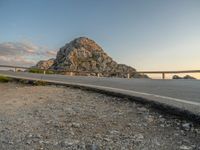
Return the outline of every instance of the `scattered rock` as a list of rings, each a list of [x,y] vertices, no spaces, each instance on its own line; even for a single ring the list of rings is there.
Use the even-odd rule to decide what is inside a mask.
[[[192,124],[190,123],[186,123],[182,124],[182,127],[186,130],[190,130],[192,126]]]
[[[86,150],[100,150],[99,146],[95,144],[91,144],[93,145],[86,145]]]
[[[30,145],[32,143],[32,139],[31,141],[30,139],[26,141],[26,144]]]
[[[79,143],[79,141],[77,140],[67,139],[61,142],[61,144],[62,147],[72,147],[70,146],[75,145]]]
[[[115,135],[121,133],[119,131],[113,130],[109,132],[111,133],[109,134],[114,134]]]
[[[139,142],[143,141],[144,137],[142,134],[138,134],[134,135],[133,139],[134,137],[134,141]]]
[[[147,121],[150,123],[154,121],[154,118],[151,116],[147,118]]]
[[[160,122],[164,123],[166,120],[165,118],[159,118]]]
[[[107,142],[111,141],[111,139],[107,138],[103,138],[103,140]]]
[[[144,107],[138,107],[137,109],[139,112],[140,113],[148,112],[148,109]]]
[[[78,128],[82,127],[81,126],[81,124],[79,123],[72,123],[71,127]]]
[[[180,145],[180,150],[191,150],[192,148],[192,147],[184,145],[182,145],[181,147]]]
[[[161,125],[159,126],[164,128],[165,126],[165,124],[159,124]]]

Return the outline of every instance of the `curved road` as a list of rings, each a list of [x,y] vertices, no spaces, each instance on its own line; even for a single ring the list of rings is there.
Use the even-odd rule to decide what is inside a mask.
[[[135,98],[139,98],[164,104],[178,108],[184,109],[196,114],[200,114],[200,80],[162,80],[140,79],[124,79],[120,78],[88,77],[73,76],[57,75],[50,75],[36,74],[21,72],[4,71],[0,71],[0,75],[3,75],[11,77],[18,78],[36,80],[41,80],[41,79],[45,81],[63,84],[71,85],[75,85],[92,88],[101,90],[106,91],[122,94],[135,97]]]

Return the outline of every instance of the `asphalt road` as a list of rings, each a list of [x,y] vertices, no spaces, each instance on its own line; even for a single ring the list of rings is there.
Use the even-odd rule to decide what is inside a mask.
[[[124,79],[120,78],[88,77],[69,76],[59,75],[47,75],[27,73],[22,72],[0,71],[0,75],[4,75],[12,77],[39,80],[43,80],[51,82],[63,83],[66,84],[79,85],[97,89],[118,93],[146,99],[147,100],[153,101],[161,103],[188,110],[192,112],[200,114],[200,80],[183,80],[185,79],[177,80],[163,80],[141,79]]]

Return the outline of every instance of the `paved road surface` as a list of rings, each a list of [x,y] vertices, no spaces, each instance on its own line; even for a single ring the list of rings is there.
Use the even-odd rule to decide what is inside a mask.
[[[157,102],[169,105],[179,108],[191,111],[192,112],[200,114],[200,80],[162,80],[140,79],[126,79],[118,78],[88,77],[84,77],[57,75],[47,75],[27,73],[22,72],[0,71],[0,75],[6,75],[12,77],[32,79],[37,79],[35,80],[42,79],[48,81],[69,84],[74,84],[108,91],[142,98],[148,100]]]

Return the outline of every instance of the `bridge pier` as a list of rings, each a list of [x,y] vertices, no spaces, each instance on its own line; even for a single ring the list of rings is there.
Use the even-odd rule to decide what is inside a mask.
[[[129,80],[130,78],[130,74],[128,72],[127,77]]]
[[[162,79],[165,79],[165,73],[162,73]]]

